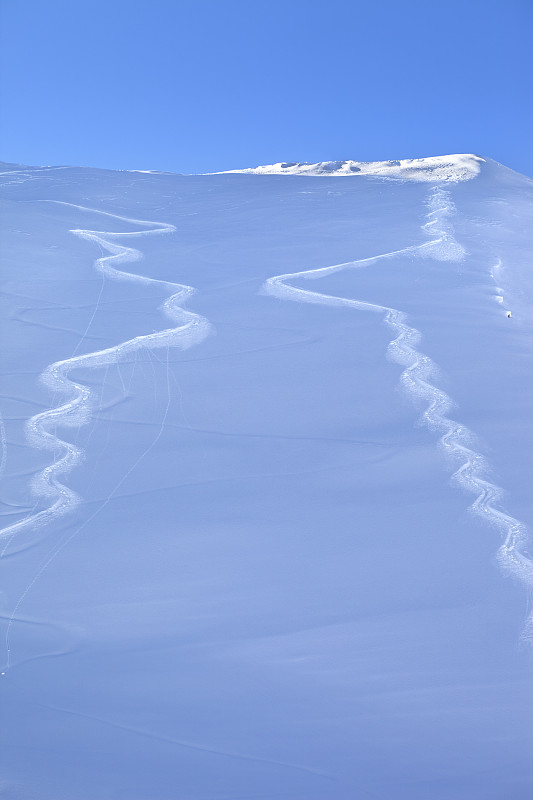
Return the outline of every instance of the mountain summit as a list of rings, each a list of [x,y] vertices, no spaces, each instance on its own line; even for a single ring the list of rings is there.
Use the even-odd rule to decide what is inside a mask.
[[[471,154],[459,154],[453,155],[391,161],[366,162],[352,161],[328,161],[315,163],[299,162],[284,162],[252,168],[226,171],[232,173],[272,175],[282,174],[291,175],[326,176],[374,176],[394,178],[405,180],[429,182],[453,182],[470,180],[478,175],[483,158]]]

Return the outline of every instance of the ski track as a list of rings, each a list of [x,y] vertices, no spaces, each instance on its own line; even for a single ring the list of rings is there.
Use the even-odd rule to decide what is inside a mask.
[[[40,528],[74,510],[80,501],[79,496],[59,479],[68,476],[83,457],[83,451],[73,443],[59,438],[54,430],[59,426],[77,429],[90,421],[94,394],[88,386],[69,378],[71,371],[80,368],[96,369],[119,363],[132,354],[144,350],[175,347],[186,349],[202,341],[210,332],[211,324],[199,314],[185,310],[182,306],[195,291],[192,287],[122,271],[116,266],[138,261],[143,257],[138,249],[118,243],[121,239],[172,233],[177,229],[171,224],[130,218],[95,209],[61,201],[42,201],[55,203],[143,228],[142,230],[123,232],[75,229],[71,231],[74,235],[99,245],[106,254],[94,261],[95,268],[102,274],[103,281],[107,278],[117,281],[131,281],[149,285],[156,285],[168,290],[169,296],[162,306],[163,313],[178,325],[149,334],[138,336],[114,346],[80,355],[75,355],[87,335],[96,308],[83,336],[71,357],[49,365],[40,376],[40,380],[55,393],[66,397],[65,402],[35,415],[28,420],[26,427],[27,441],[36,448],[50,451],[54,456],[54,461],[35,476],[31,488],[38,499],[50,499],[51,504],[46,508],[30,515],[0,531],[0,540],[4,541],[3,556],[17,535]],[[103,295],[101,286],[98,304]]]
[[[496,555],[503,570],[518,579],[525,585],[530,598],[533,591],[533,562],[527,554],[528,532],[525,524],[508,514],[501,506],[504,490],[487,479],[489,465],[486,459],[474,449],[475,438],[471,430],[449,417],[454,404],[449,396],[430,382],[430,377],[438,372],[436,365],[430,358],[416,349],[422,337],[417,329],[407,324],[407,314],[398,309],[362,301],[329,295],[292,286],[294,280],[315,280],[342,270],[364,267],[384,259],[390,259],[403,254],[426,255],[440,261],[458,261],[464,257],[465,251],[455,239],[451,221],[455,208],[449,192],[438,187],[430,189],[426,221],[422,228],[426,234],[435,237],[431,241],[384,254],[326,267],[271,277],[263,285],[261,292],[285,300],[348,308],[382,314],[386,324],[396,336],[389,344],[387,354],[389,358],[405,367],[400,379],[402,385],[413,399],[422,399],[428,404],[420,419],[428,428],[441,434],[440,447],[459,466],[452,476],[452,482],[476,497],[468,510],[499,531],[504,540]],[[530,646],[533,642],[533,614],[529,611],[522,637]]]
[[[310,774],[332,781],[335,780],[335,776],[317,768],[258,755],[224,749],[150,731],[150,730],[104,718],[93,714],[81,712],[50,704],[38,703],[39,706],[83,719],[91,720],[107,726],[139,736],[168,743],[182,749],[200,752],[210,756],[215,756],[242,761],[264,764]]]

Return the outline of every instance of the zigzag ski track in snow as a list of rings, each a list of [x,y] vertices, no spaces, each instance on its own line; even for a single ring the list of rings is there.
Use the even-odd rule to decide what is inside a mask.
[[[59,437],[55,431],[57,427],[79,428],[90,420],[92,407],[92,392],[88,387],[72,379],[69,375],[78,368],[98,369],[117,363],[138,350],[176,347],[186,349],[202,341],[210,332],[210,323],[200,315],[182,308],[194,291],[193,287],[155,279],[117,269],[119,265],[136,262],[142,259],[142,251],[118,242],[125,239],[173,233],[176,227],[171,224],[130,218],[95,209],[61,201],[42,201],[56,203],[140,227],[141,230],[124,232],[76,229],[70,230],[74,235],[100,246],[107,253],[94,262],[95,269],[106,279],[156,285],[168,290],[169,295],[162,307],[163,312],[176,325],[150,334],[141,335],[104,349],[67,358],[49,365],[40,376],[40,380],[53,392],[66,397],[65,402],[31,417],[26,424],[27,441],[35,448],[46,450],[54,454],[54,461],[35,476],[31,488],[38,499],[47,498],[51,502],[47,508],[31,514],[0,531],[0,539],[3,543],[2,556],[17,551],[16,539],[20,534],[40,529],[73,510],[80,502],[79,496],[63,482],[83,457],[83,451],[73,443]],[[91,318],[84,335],[88,332],[92,322]],[[83,336],[76,349],[82,344]]]
[[[436,238],[421,244],[367,258],[330,266],[271,277],[263,285],[262,292],[284,300],[349,308],[383,314],[384,321],[395,334],[395,338],[389,343],[387,354],[389,358],[405,367],[400,379],[402,385],[413,399],[420,398],[428,403],[421,420],[428,428],[441,434],[440,447],[459,467],[452,476],[452,482],[476,497],[468,510],[501,533],[503,542],[498,552],[498,560],[503,570],[522,582],[530,595],[533,590],[533,562],[527,554],[528,532],[524,523],[508,514],[500,505],[505,490],[486,479],[490,466],[482,454],[473,449],[475,435],[466,427],[448,416],[454,405],[453,400],[443,391],[431,383],[429,379],[437,370],[433,360],[416,349],[422,337],[421,332],[407,324],[407,314],[401,310],[368,302],[330,295],[300,288],[292,284],[298,280],[316,280],[340,271],[369,266],[383,259],[391,259],[403,255],[425,255],[441,261],[460,261],[466,253],[456,240],[451,222],[455,209],[449,191],[436,187],[429,191],[427,221],[422,227],[425,233]],[[529,614],[522,636],[531,646],[533,642],[533,614]]]

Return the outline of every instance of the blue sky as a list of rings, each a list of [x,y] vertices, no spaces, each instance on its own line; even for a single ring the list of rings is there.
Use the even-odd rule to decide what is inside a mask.
[[[381,160],[463,152],[487,155],[533,177],[533,115],[531,99],[533,80],[533,0],[338,0],[320,1],[278,0],[106,0],[2,0],[2,125],[0,159],[33,164],[76,164],[114,168],[159,169],[180,172],[201,172],[244,167],[284,160]]]

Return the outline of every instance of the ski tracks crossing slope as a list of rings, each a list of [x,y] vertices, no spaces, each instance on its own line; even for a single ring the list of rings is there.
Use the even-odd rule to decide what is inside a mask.
[[[504,571],[519,579],[526,587],[530,595],[533,590],[533,561],[527,556],[528,532],[524,523],[508,514],[501,506],[504,490],[487,479],[489,464],[482,454],[474,449],[475,437],[469,429],[448,416],[455,405],[448,395],[430,382],[431,376],[438,372],[435,362],[416,348],[422,337],[417,329],[407,324],[408,314],[398,309],[363,301],[330,295],[294,286],[293,281],[318,279],[343,270],[365,267],[382,260],[410,254],[427,256],[440,261],[459,261],[465,256],[465,250],[455,239],[451,220],[455,211],[450,192],[434,186],[430,191],[427,205],[429,209],[422,230],[433,239],[419,245],[335,265],[271,277],[263,284],[262,292],[280,299],[338,307],[381,314],[385,323],[393,332],[395,336],[388,345],[387,356],[405,368],[400,379],[402,385],[413,399],[418,398],[428,403],[420,421],[430,429],[440,434],[440,447],[458,466],[452,477],[452,482],[476,497],[468,510],[499,531],[503,540],[498,552],[498,560]],[[522,638],[531,645],[533,641],[533,614],[529,614]]]
[[[50,364],[39,378],[52,391],[64,397],[66,402],[30,417],[26,426],[26,436],[29,443],[36,448],[47,450],[54,454],[54,461],[37,474],[33,480],[32,489],[37,498],[50,500],[50,505],[3,529],[0,533],[0,538],[3,542],[3,555],[10,549],[14,538],[24,532],[41,528],[70,512],[79,504],[80,500],[76,493],[63,482],[83,457],[83,451],[73,443],[60,438],[56,433],[57,427],[68,427],[77,429],[89,421],[92,410],[92,392],[86,385],[71,378],[70,373],[79,368],[96,369],[116,364],[138,350],[175,347],[186,349],[202,341],[210,333],[211,325],[205,318],[182,307],[196,290],[189,286],[161,280],[123,271],[117,267],[140,260],[143,256],[139,249],[121,244],[124,239],[172,233],[177,229],[172,224],[130,218],[62,201],[42,201],[56,203],[131,225],[142,229],[124,232],[78,229],[70,230],[74,235],[99,245],[105,254],[93,262],[96,269],[106,279],[156,285],[168,291],[169,295],[161,309],[175,325],[150,334],[138,336],[113,346],[85,354],[76,355],[83,338],[72,357]],[[84,335],[88,332],[96,311],[97,305]]]

